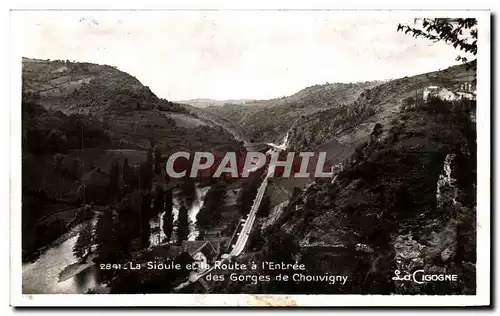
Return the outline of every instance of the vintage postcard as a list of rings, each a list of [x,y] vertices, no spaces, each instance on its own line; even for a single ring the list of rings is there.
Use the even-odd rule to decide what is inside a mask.
[[[486,306],[490,300],[490,11],[389,11],[181,9],[158,10],[12,10],[11,15],[11,303],[16,306]]]

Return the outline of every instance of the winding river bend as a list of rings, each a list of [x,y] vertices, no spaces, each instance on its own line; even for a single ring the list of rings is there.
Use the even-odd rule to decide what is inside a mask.
[[[83,293],[96,285],[96,271],[93,266],[62,282],[59,282],[59,275],[66,267],[78,261],[73,254],[73,247],[78,237],[78,232],[79,226],[75,226],[71,231],[66,234],[67,239],[63,242],[52,247],[42,254],[35,262],[22,264],[22,278],[23,294],[74,294]]]
[[[46,251],[34,262],[30,263],[24,263],[22,267],[22,276],[23,294],[77,294],[86,293],[89,289],[93,288],[97,285],[97,270],[93,265],[86,269],[63,281],[59,282],[61,272],[67,267],[72,264],[79,261],[73,254],[73,247],[78,237],[79,226],[78,225],[63,236],[64,241],[50,248]],[[188,211],[190,222],[190,229],[189,240],[195,240],[199,233],[196,227],[196,217],[203,204],[204,198],[210,187],[204,187],[196,186],[196,198],[192,206]],[[152,233],[150,238],[152,246],[158,244],[165,236],[162,229],[162,224],[161,215],[159,218],[155,218],[150,221]],[[174,221],[178,218],[179,202],[174,195],[174,207],[173,209]],[[159,227],[159,230],[155,231],[154,227]]]

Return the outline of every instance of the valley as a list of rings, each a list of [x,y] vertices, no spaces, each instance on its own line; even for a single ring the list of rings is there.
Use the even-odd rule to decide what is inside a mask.
[[[204,99],[174,102],[159,98],[135,78],[111,66],[65,61],[52,61],[23,58],[23,211],[23,290],[27,293],[211,293],[272,293],[295,294],[327,293],[398,294],[433,293],[472,294],[475,290],[475,185],[476,151],[475,100],[458,99],[453,101],[423,97],[424,88],[437,86],[456,91],[476,78],[474,62],[455,66],[440,71],[392,80],[318,85],[306,88],[290,96],[269,100],[239,100],[215,101]],[[305,151],[326,153],[326,169],[335,172],[332,178],[283,178],[266,176],[264,171],[275,166],[269,164],[247,178],[214,178],[209,174],[178,179],[170,178],[164,167],[168,157],[178,151],[211,152],[218,158],[229,152],[242,153],[258,151],[268,155]],[[225,281],[207,282],[204,277],[213,273],[212,269],[196,271],[99,270],[106,263],[145,265],[155,258],[169,258],[183,265],[195,262],[213,263],[217,260],[242,264],[254,262],[304,263],[309,273],[344,275],[350,280],[342,287],[304,282],[248,284],[230,281],[229,271],[221,272]],[[394,270],[412,271],[417,267],[470,276],[451,286],[408,286],[388,279]],[[259,270],[261,274],[275,276],[276,271]],[[49,266],[51,270],[45,276],[41,271]]]

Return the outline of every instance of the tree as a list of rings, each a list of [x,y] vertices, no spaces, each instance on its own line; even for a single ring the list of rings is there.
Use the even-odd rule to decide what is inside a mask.
[[[169,242],[171,238],[173,230],[173,214],[172,212],[173,208],[172,191],[171,189],[167,191],[166,191],[164,196],[165,196],[164,210],[165,210],[164,214],[163,215],[163,231],[166,237],[166,242]]]
[[[82,120],[80,118],[76,123],[77,130],[79,131],[78,136],[78,137],[80,141],[81,150],[85,149],[84,148],[84,124]]]
[[[247,214],[250,210],[252,206],[260,184],[260,178],[254,174],[251,175],[247,180],[242,186],[237,199],[237,203],[240,213],[243,215]]]
[[[186,206],[189,208],[191,207],[193,203],[196,198],[197,193],[196,190],[196,184],[193,178],[185,178],[180,185],[179,190],[180,188],[180,196]]]
[[[66,155],[59,153],[54,156],[54,170],[59,171],[61,170],[61,166],[63,161]]]
[[[405,110],[409,109],[410,108],[415,105],[416,102],[414,97],[410,96],[402,100],[402,109]]]
[[[125,157],[123,163],[122,171],[123,183],[125,191],[127,192],[132,188],[136,187],[136,183],[134,179],[134,173],[132,169],[129,164],[128,159],[129,158]]]
[[[197,240],[205,240],[206,234],[206,230],[202,229],[203,230],[200,230],[198,235],[196,239]]]
[[[224,202],[226,194],[226,186],[223,181],[219,181],[212,186],[205,196],[203,206],[200,210],[197,215],[197,225],[202,228],[207,228],[216,224],[222,219],[221,209],[221,205],[224,205]]]
[[[263,253],[267,261],[272,261],[276,262],[293,263],[294,261],[294,254],[299,253],[300,249],[294,235],[288,233],[282,230],[278,227],[272,227],[267,228],[265,232],[266,243],[263,249]]]
[[[95,229],[95,242],[97,245],[97,249],[99,250],[104,247],[104,246],[112,237],[112,233],[114,228],[113,225],[113,215],[111,210],[107,209],[101,214],[98,217]]]
[[[160,174],[161,170],[162,155],[161,151],[159,147],[156,147],[154,155],[155,172],[158,176]]]
[[[104,264],[118,261],[117,251],[118,245],[116,237],[116,229],[113,217],[113,213],[110,209],[106,209],[103,213],[99,215],[95,229],[95,242],[97,245],[97,256],[94,262],[98,265],[102,263]],[[103,270],[99,272],[100,282],[109,281],[113,278],[113,271],[109,270]]]
[[[91,252],[91,250],[93,239],[93,226],[91,221],[87,221],[82,223],[79,230],[79,234],[76,242],[73,248],[73,252],[76,257],[83,261],[85,261],[88,256]]]
[[[73,161],[73,164],[72,164],[70,173],[76,180],[80,180],[81,176],[82,170],[81,166],[82,164],[79,158],[75,158]]]
[[[271,210],[270,205],[270,196],[267,194],[265,194],[262,199],[257,215],[260,217],[265,217],[269,216]]]
[[[353,160],[354,163],[358,163],[364,159],[365,157],[365,149],[368,145],[368,143],[366,142],[363,143],[354,149],[356,150],[352,156]]]
[[[184,278],[188,277],[192,269],[187,269],[188,265],[191,265],[194,261],[192,257],[189,253],[185,252],[181,252],[175,259],[174,263],[180,265],[180,269],[176,270],[178,275],[180,278]]]
[[[157,216],[160,213],[164,210],[165,198],[165,193],[163,190],[162,186],[158,185],[156,188],[156,195],[153,206],[153,215]]]
[[[153,153],[152,148],[149,148],[147,152],[147,156],[146,161],[147,164],[152,167],[153,163]]]
[[[257,226],[251,231],[248,242],[248,249],[252,251],[261,251],[265,244],[265,239],[263,235],[262,234],[261,226]]]
[[[253,236],[258,239],[251,243],[252,247],[257,247],[257,249],[262,249],[263,261],[289,263],[295,263],[296,254],[300,253],[300,248],[294,235],[288,233],[282,230],[279,226],[274,225],[266,228],[264,234],[266,242],[262,247],[262,241],[258,241],[259,236]],[[277,274],[288,274],[286,272],[275,270],[268,270],[263,273],[270,275],[272,281],[265,285],[267,291],[274,293],[294,293],[295,283],[289,273],[288,275],[290,282],[275,282]]]
[[[139,224],[140,226],[140,232],[141,248],[148,248],[150,241],[150,226],[149,221],[151,213],[151,193],[143,193],[141,200],[141,211]]]
[[[188,209],[183,205],[182,205],[179,210],[177,229],[178,243],[180,244],[183,240],[187,240],[189,235],[189,226]]]
[[[117,209],[118,219],[116,222],[116,233],[118,242],[117,249],[120,259],[126,259],[131,254],[132,248],[132,241],[141,236],[141,209],[143,201],[141,193],[135,192],[127,194],[120,202]]]
[[[414,25],[421,24],[420,26],[414,26],[398,24],[397,31],[401,31],[406,34],[411,33],[413,37],[422,37],[430,40],[434,42],[443,41],[448,44],[454,45],[453,47],[474,55],[477,55],[477,20],[474,18],[436,18],[434,19],[424,18],[422,19],[415,19]],[[464,57],[458,56],[457,61],[461,60],[465,62],[468,60]]]
[[[294,186],[290,200],[291,201],[295,200],[294,199],[300,195],[301,191],[302,190],[298,187]]]
[[[119,165],[117,160],[116,160],[111,163],[109,177],[108,192],[108,196],[109,200],[113,202],[117,200],[119,197],[120,188],[119,179],[120,178]]]
[[[376,123],[371,134],[371,136],[375,137],[376,138],[382,134],[383,130],[383,128],[381,124],[380,123]]]
[[[141,191],[149,191],[151,190],[152,182],[152,171],[150,170],[150,166],[147,161],[146,162],[140,163],[138,170],[139,186]]]
[[[151,191],[152,186],[153,172],[153,154],[151,149],[152,148],[148,149],[146,161],[140,164],[139,169],[139,179],[140,189],[143,191]]]

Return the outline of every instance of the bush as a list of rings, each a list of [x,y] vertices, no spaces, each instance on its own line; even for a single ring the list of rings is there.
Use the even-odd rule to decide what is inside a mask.
[[[371,135],[375,137],[381,136],[379,135],[383,132],[383,128],[381,124],[380,123],[376,123],[374,127]]]
[[[413,107],[415,104],[415,98],[411,96],[402,100],[402,106],[403,110]]]

